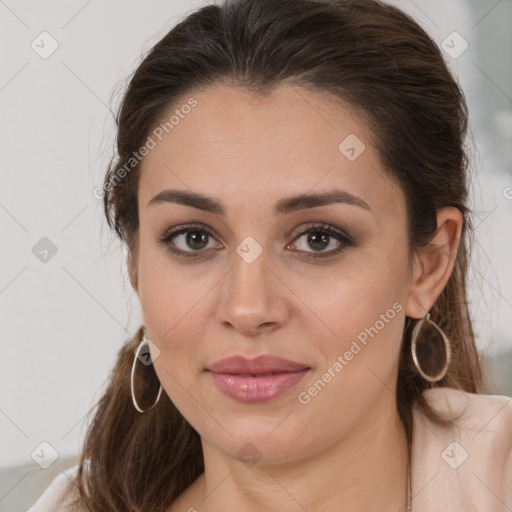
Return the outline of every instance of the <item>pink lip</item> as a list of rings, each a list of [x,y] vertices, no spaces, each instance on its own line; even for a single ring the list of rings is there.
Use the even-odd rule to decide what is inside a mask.
[[[238,401],[246,403],[255,403],[267,401],[282,394],[301,380],[310,368],[305,364],[288,360],[275,356],[262,355],[254,359],[248,359],[242,356],[235,356],[223,359],[210,366],[209,370],[219,390],[228,396]]]
[[[251,374],[260,374],[274,372],[286,372],[300,370],[310,367],[306,364],[289,360],[276,356],[266,355],[262,355],[252,359],[247,358],[241,355],[237,355],[222,359],[214,363],[208,368],[211,372],[220,373],[240,374],[244,373]]]

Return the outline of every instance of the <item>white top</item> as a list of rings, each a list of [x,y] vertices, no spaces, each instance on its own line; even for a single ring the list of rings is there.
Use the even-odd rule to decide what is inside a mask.
[[[510,512],[512,508],[512,398],[506,396],[473,394],[449,388],[434,388],[424,392],[425,399],[437,410],[442,413],[457,412],[466,409],[462,417],[456,422],[454,427],[444,430],[433,423],[415,407],[413,411],[413,426],[411,484],[412,512],[437,512],[445,510],[452,512]],[[28,512],[68,512],[69,508],[58,501],[69,477],[76,472],[78,466],[74,466],[58,475]]]
[[[68,512],[68,507],[64,504],[60,503],[63,492],[66,486],[75,475],[78,468],[78,464],[63,471],[56,476],[45,491],[27,512]]]

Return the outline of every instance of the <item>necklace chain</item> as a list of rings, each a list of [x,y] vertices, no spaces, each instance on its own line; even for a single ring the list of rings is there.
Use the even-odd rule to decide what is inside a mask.
[[[409,442],[408,444],[409,448],[408,453],[408,467],[407,488],[407,497],[406,501],[407,507],[407,512],[412,512],[411,493],[411,447]]]

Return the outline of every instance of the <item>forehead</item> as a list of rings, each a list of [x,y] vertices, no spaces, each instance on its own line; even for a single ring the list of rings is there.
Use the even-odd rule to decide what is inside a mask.
[[[156,144],[143,159],[139,188],[141,203],[146,204],[153,195],[166,188],[176,188],[198,192],[221,198],[226,205],[227,214],[249,204],[268,207],[269,200],[300,193],[327,191],[334,187],[341,188],[364,198],[377,213],[400,200],[399,191],[379,160],[370,129],[356,112],[326,94],[297,87],[286,86],[275,89],[271,95],[262,96],[245,89],[218,85],[202,90],[195,90],[181,97],[163,116],[159,131],[150,135]]]

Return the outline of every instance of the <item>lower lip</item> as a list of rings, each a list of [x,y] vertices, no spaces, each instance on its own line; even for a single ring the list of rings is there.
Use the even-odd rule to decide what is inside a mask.
[[[247,403],[261,403],[272,399],[284,393],[302,379],[309,369],[309,368],[297,371],[283,372],[265,376],[243,376],[231,374],[222,374],[210,372],[218,389],[231,398],[240,402]]]

